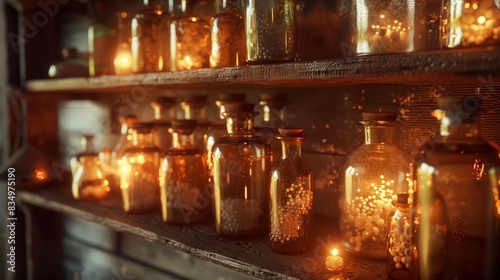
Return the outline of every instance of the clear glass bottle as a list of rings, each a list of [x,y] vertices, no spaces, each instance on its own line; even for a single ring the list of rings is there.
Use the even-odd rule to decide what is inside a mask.
[[[88,30],[89,76],[114,75],[114,60],[117,43],[117,35],[116,22],[114,16],[110,16],[114,14],[114,13],[106,3],[105,1],[97,0],[93,2],[93,8],[96,18],[89,27]]]
[[[136,122],[131,126],[132,134],[132,146],[126,149],[122,159],[120,171],[120,187],[122,192],[123,208],[125,212],[136,213],[154,212],[160,209],[159,169],[161,157],[161,152],[159,148],[154,145],[153,123],[146,123]]]
[[[208,177],[206,161],[206,155],[198,149],[194,147],[192,134],[196,126],[196,121],[192,120],[173,120],[171,130],[173,139],[171,148],[168,151],[162,162],[160,172],[160,183],[162,210],[162,217],[164,222],[176,224],[190,224],[198,222],[207,217],[211,212],[210,204],[207,194],[209,193],[208,184]]]
[[[247,52],[247,62],[256,64],[259,63],[272,63],[293,61],[296,57],[296,23],[295,12],[296,0],[271,0],[267,1],[247,0],[245,2],[246,7],[245,14],[246,18],[245,23],[246,44]]]
[[[80,159],[81,155],[88,154],[86,155],[93,154],[97,155],[94,150],[93,145],[94,134],[82,134],[80,140],[80,151],[76,154],[71,156],[70,159],[70,170],[73,177],[75,176],[76,172],[77,169],[80,164]]]
[[[152,106],[154,112],[155,140],[156,145],[163,151],[161,152],[167,152],[170,148],[172,144],[172,136],[169,130],[171,127],[171,119],[174,114],[173,110],[176,100],[175,98],[171,97],[159,97],[151,103],[151,108]]]
[[[282,153],[281,160],[276,164],[271,176],[270,199],[270,243],[271,249],[280,253],[291,254],[304,253],[309,247],[313,237],[313,221],[314,215],[313,211],[314,183],[313,173],[311,168],[301,155],[301,143],[306,137],[302,135],[303,129],[284,129],[279,129],[280,134],[276,137],[281,140],[282,148]]]
[[[78,52],[76,48],[63,48],[61,51],[63,61],[58,62],[53,64],[49,67],[48,76],[51,78],[57,78],[80,77],[88,77],[89,73],[88,66],[87,62],[83,60],[78,57]]]
[[[393,201],[394,209],[388,214],[388,238],[386,267],[387,273],[389,279],[408,280],[410,279],[410,274],[411,256],[412,252],[411,247],[412,229],[410,216],[409,193],[401,193],[397,195],[397,199]]]
[[[497,0],[468,0],[458,1],[444,0],[442,10],[442,33],[442,47],[447,48],[474,47],[479,47],[491,45],[498,45],[500,42],[500,2]]]
[[[365,138],[364,143],[346,156],[342,169],[339,191],[341,213],[339,218],[344,248],[355,255],[370,258],[385,259],[387,254],[387,239],[388,215],[393,208],[392,202],[393,196],[402,193],[409,193],[411,181],[410,174],[410,159],[408,153],[397,145],[397,129],[400,123],[396,121],[397,114],[387,113],[363,113],[363,119],[360,123],[364,126]]]
[[[171,71],[179,71],[204,68],[209,68],[210,50],[210,24],[198,16],[192,14],[193,0],[182,0],[181,14],[179,16],[175,16],[170,26],[170,41],[171,63]]]
[[[132,61],[131,38],[131,17],[129,13],[123,11],[118,13],[118,38],[117,49],[114,58],[114,69],[116,75],[127,75],[132,73]]]
[[[131,22],[131,37],[132,59],[132,69],[134,73],[144,73],[168,71],[168,65],[164,65],[164,56],[168,56],[165,46],[168,42],[168,37],[170,18],[170,14],[165,11],[160,3],[164,2],[160,0],[144,0],[144,9],[136,13]]]
[[[75,199],[82,200],[100,200],[106,198],[108,195],[110,190],[109,183],[106,179],[100,165],[99,157],[97,153],[88,150],[78,155],[78,164],[72,180],[72,194]],[[87,142],[87,146],[91,142]]]
[[[413,220],[415,225],[414,244],[417,248],[413,255],[412,276],[422,279],[498,279],[500,263],[500,201],[499,197],[500,187],[500,150],[496,145],[483,139],[479,133],[477,108],[479,108],[479,99],[475,97],[457,98],[451,96],[438,99],[438,109],[434,112],[440,123],[439,133],[423,145],[416,159],[414,176],[415,180],[413,208],[416,215]]]
[[[425,1],[417,1],[409,0],[405,1],[393,0],[362,0],[360,1],[352,1],[351,14],[351,25],[352,41],[356,49],[357,55],[375,54],[412,52],[425,50],[425,45],[427,25],[427,15],[425,11]]]
[[[221,5],[221,11],[213,17],[211,28],[211,46],[210,67],[213,68],[228,67],[244,65],[246,64],[246,47],[244,23],[244,18],[241,13],[240,0],[222,0]]]
[[[269,222],[269,188],[271,165],[271,154],[268,145],[261,139],[255,135],[253,128],[253,119],[259,113],[253,111],[254,104],[248,103],[234,103],[227,105],[225,114],[227,126],[227,134],[216,141],[213,148],[214,194],[216,225],[216,231],[219,236],[230,238],[246,238],[262,234],[268,230]]]
[[[180,104],[184,114],[184,119],[191,120],[196,120],[197,124],[196,128],[194,132],[194,142],[195,146],[206,154],[208,134],[211,125],[207,118],[206,106],[207,104],[207,95],[194,95],[185,97],[181,104]]]
[[[262,120],[256,127],[256,134],[266,140],[266,142],[270,145],[273,155],[273,159],[279,159],[281,156],[281,142],[276,138],[279,134],[278,129],[285,127],[286,108],[287,98],[287,94],[271,94],[265,93],[260,95],[260,103],[262,110]]]

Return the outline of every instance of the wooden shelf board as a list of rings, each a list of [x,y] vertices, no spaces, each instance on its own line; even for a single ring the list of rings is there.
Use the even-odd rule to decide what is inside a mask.
[[[329,252],[336,243],[340,249],[340,239],[333,220],[319,217],[316,221],[316,243],[307,253],[299,255],[281,255],[270,250],[267,238],[263,237],[255,240],[241,241],[223,239],[217,236],[213,227],[213,220],[191,226],[182,226],[168,225],[162,222],[159,214],[145,214],[139,215],[127,214],[122,211],[119,198],[115,196],[102,201],[77,201],[72,198],[69,187],[60,186],[34,191],[19,191],[17,197],[21,203],[25,203],[101,224],[121,232],[128,232],[153,242],[188,253],[194,256],[262,279],[329,279],[334,276],[340,279],[381,279],[386,277],[385,262],[370,260],[359,260],[344,253],[344,269],[341,274],[334,274],[326,270],[324,262],[325,255]]]
[[[36,80],[28,81],[27,90],[32,92],[45,91],[101,91],[131,89],[136,86],[140,86],[148,88],[165,87],[220,87],[226,85],[241,86],[307,87],[358,84],[414,84],[459,83],[479,83],[479,75],[500,74],[500,48],[491,47],[487,49],[437,51],[433,52],[368,56],[322,61],[300,62],[223,68],[217,69],[203,69],[179,72],[138,74],[126,76],[106,76],[87,78],[79,78]]]

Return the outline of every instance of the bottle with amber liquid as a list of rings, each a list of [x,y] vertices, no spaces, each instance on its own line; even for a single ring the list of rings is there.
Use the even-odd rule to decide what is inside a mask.
[[[195,1],[191,0],[182,0],[181,5],[181,12],[178,16],[176,15],[170,26],[170,35],[171,71],[179,71],[204,68],[209,68],[210,50],[210,24],[198,16],[193,14],[193,6]]]
[[[114,59],[114,69],[116,75],[127,75],[132,73],[132,61],[131,38],[131,14],[127,12],[123,11],[118,13],[118,40],[117,47]]]
[[[132,145],[126,149],[121,161],[120,172],[120,186],[122,194],[124,212],[137,213],[154,212],[160,210],[159,167],[161,156],[161,150],[154,144],[153,123],[148,123],[136,122],[131,126],[132,134]]]
[[[244,18],[241,13],[240,1],[236,0],[222,0],[221,5],[221,9],[219,13],[213,17],[211,28],[211,44],[210,67],[214,68],[238,66],[246,64],[246,46],[245,41]]]
[[[440,122],[439,133],[424,145],[416,158],[414,176],[416,181],[413,205],[415,232],[413,242],[416,250],[413,254],[412,276],[422,279],[498,279],[498,269],[500,265],[499,245],[500,233],[500,150],[497,146],[481,137],[479,131],[479,118],[477,110],[480,106],[478,97],[443,97],[438,99],[438,109],[433,112]]]
[[[162,218],[164,222],[176,224],[191,224],[201,221],[209,215],[211,210],[209,198],[208,179],[206,160],[206,155],[194,146],[192,134],[196,125],[196,121],[192,120],[173,120],[171,131],[173,140],[172,145],[163,159],[160,169],[160,181],[162,212]]]
[[[143,73],[168,71],[168,65],[164,65],[164,57],[168,55],[165,47],[168,43],[168,27],[171,20],[170,15],[163,9],[161,0],[144,0],[144,9],[136,13],[131,22],[131,37],[132,59],[132,69],[134,73]]]
[[[279,130],[279,135],[276,137],[281,141],[282,147],[282,153],[281,160],[276,164],[271,176],[270,199],[270,243],[271,249],[277,252],[287,254],[296,254],[305,252],[309,247],[312,239],[313,221],[313,186],[314,182],[312,169],[302,156],[301,151],[301,144],[305,137],[302,133],[303,129],[294,129],[284,128]]]
[[[216,229],[217,235],[228,238],[248,238],[263,234],[268,230],[269,222],[269,188],[271,165],[271,154],[268,146],[264,140],[255,135],[253,127],[253,121],[258,112],[254,112],[254,104],[248,103],[236,103],[227,105],[225,115],[227,127],[227,134],[216,141],[213,147],[213,161]]]
[[[90,76],[113,75],[114,73],[114,59],[117,46],[117,27],[113,11],[105,1],[95,0],[92,5],[96,18],[90,25],[88,29],[89,73]]]
[[[172,136],[169,131],[171,128],[171,120],[174,113],[172,109],[174,108],[176,98],[171,97],[159,97],[150,104],[152,108],[154,113],[154,125],[155,143],[163,152],[167,152],[170,148],[172,143]]]

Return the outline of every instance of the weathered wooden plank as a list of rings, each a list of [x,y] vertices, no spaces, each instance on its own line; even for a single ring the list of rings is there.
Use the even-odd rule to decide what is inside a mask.
[[[118,231],[131,233],[153,242],[188,253],[194,256],[253,276],[268,279],[328,279],[334,275],[325,269],[324,259],[333,246],[341,247],[335,220],[318,218],[316,230],[316,238],[314,246],[306,254],[290,256],[277,254],[270,250],[267,238],[244,241],[228,240],[218,237],[213,228],[213,222],[209,221],[193,226],[179,226],[167,225],[162,222],[159,214],[131,215],[121,211],[119,198],[113,197],[106,200],[95,202],[76,201],[70,196],[69,187],[60,187],[35,191],[23,191],[18,194],[18,198],[23,202],[102,224]],[[341,279],[379,279],[385,277],[385,263],[371,260],[360,260],[346,256],[345,261],[345,267],[341,275],[335,275]]]
[[[88,78],[76,78],[45,80],[36,80],[28,81],[27,91],[83,91],[121,90],[137,86],[180,87],[200,87],[214,86],[218,87],[228,84],[232,86],[256,86],[263,85],[276,87],[293,86],[307,87],[358,84],[410,84],[477,83],[478,72],[490,74],[500,74],[500,48],[481,49],[460,51],[439,51],[420,53],[368,56],[320,61],[299,62],[289,63],[232,67],[216,69],[204,69],[167,73],[153,73],[124,76],[107,76]]]

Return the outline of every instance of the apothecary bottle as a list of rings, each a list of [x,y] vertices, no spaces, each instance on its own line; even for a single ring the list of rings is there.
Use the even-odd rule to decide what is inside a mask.
[[[116,52],[114,58],[114,69],[116,75],[127,75],[132,73],[132,60],[131,37],[131,19],[132,17],[130,13],[123,11],[118,13],[118,26],[117,35],[118,39]]]
[[[181,5],[181,11],[180,15],[174,17],[174,19],[170,25],[170,41],[171,63],[171,71],[179,71],[204,68],[209,68],[210,51],[210,24],[198,16],[193,14],[193,0],[182,0]]]
[[[120,131],[120,136],[117,143],[114,148],[111,154],[111,161],[112,167],[114,171],[117,176],[117,181],[120,182],[119,175],[123,155],[126,149],[132,146],[132,125],[136,123],[138,119],[136,115],[126,115],[119,118],[120,124],[121,124]]]
[[[94,134],[82,134],[80,138],[80,151],[70,157],[70,170],[73,178],[75,174],[78,167],[80,163],[80,156],[84,154],[98,154],[94,151],[93,144]]]
[[[81,77],[88,77],[89,73],[88,66],[88,62],[79,58],[78,52],[76,48],[63,48],[61,51],[63,61],[57,62],[53,64],[49,67],[48,76],[51,78],[58,78]]]
[[[425,12],[425,1],[374,0],[363,0],[359,1],[352,1],[351,14],[351,26],[352,42],[358,55],[393,53],[402,53],[420,51],[425,50],[425,44],[427,25],[427,16]]]
[[[132,59],[132,69],[134,73],[143,73],[168,71],[168,65],[164,65],[164,57],[168,56],[167,51],[168,37],[170,18],[170,14],[165,11],[161,5],[163,1],[159,0],[144,0],[144,8],[135,14],[131,23],[131,37]]]
[[[197,125],[194,134],[194,145],[199,149],[204,152],[206,152],[208,133],[210,129],[210,123],[207,119],[207,112],[206,108],[207,102],[207,95],[192,95],[184,98],[184,99],[180,104],[184,115],[184,119],[191,120],[195,120]]]
[[[412,276],[422,279],[498,279],[500,263],[499,247],[500,229],[500,167],[499,148],[479,135],[478,116],[479,99],[474,96],[462,98],[444,97],[438,99],[438,109],[433,113],[440,121],[439,133],[422,146],[415,163],[415,190],[414,194],[415,224],[414,244],[415,248]]]
[[[154,145],[153,123],[136,122],[131,126],[132,134],[132,145],[125,150],[120,168],[120,186],[122,194],[124,212],[135,213],[153,212],[160,209],[159,169],[161,157],[161,152],[159,148]]]
[[[88,42],[89,62],[88,67],[90,76],[113,75],[114,73],[114,60],[117,44],[117,28],[114,13],[106,2],[101,0],[95,0],[92,5],[96,19],[88,26]]]
[[[389,279],[409,280],[410,278],[411,253],[412,255],[411,244],[412,231],[410,214],[409,195],[408,193],[399,193],[393,203],[394,207],[388,216],[388,226],[387,253],[386,268]]]
[[[271,156],[268,145],[261,139],[254,134],[253,125],[253,119],[258,113],[254,111],[254,104],[248,103],[236,103],[227,105],[225,114],[227,127],[227,134],[216,141],[213,147],[214,195],[216,226],[216,231],[219,236],[230,238],[247,238],[262,234],[268,230],[269,222],[269,188],[271,165]]]
[[[305,252],[309,247],[312,239],[313,221],[313,186],[314,182],[312,169],[302,156],[301,151],[301,143],[306,138],[302,134],[303,129],[292,129],[284,128],[279,130],[279,135],[276,137],[281,141],[282,151],[282,155],[272,172],[271,176],[270,199],[270,243],[271,249],[277,252],[287,254],[295,254]]]
[[[154,114],[154,127],[155,141],[156,145],[160,148],[162,152],[167,152],[171,148],[172,142],[172,135],[169,131],[171,127],[171,119],[176,116],[174,111],[173,111],[176,99],[172,97],[158,97],[151,104]]]
[[[388,215],[393,208],[392,197],[400,193],[409,193],[411,181],[410,174],[410,158],[406,151],[397,145],[397,129],[400,123],[396,121],[397,114],[387,113],[363,113],[363,119],[360,123],[364,126],[364,143],[346,156],[343,164],[339,190],[340,204],[340,225],[344,247],[355,255],[370,258],[385,259],[387,254],[387,241]]]
[[[196,125],[196,121],[192,120],[173,120],[171,129],[173,140],[172,145],[163,159],[160,170],[160,183],[162,210],[162,218],[164,222],[176,224],[191,224],[200,221],[209,216],[211,210],[209,198],[208,179],[206,160],[206,155],[198,149],[194,147],[192,134]]]
[[[245,0],[246,7],[245,14],[245,28],[247,52],[247,62],[255,64],[262,63],[272,63],[292,61],[296,58],[296,23],[295,12],[296,0],[271,0],[267,1],[251,0]]]
[[[281,141],[277,137],[279,134],[278,129],[285,127],[287,121],[286,119],[286,111],[287,95],[280,93],[264,93],[260,95],[260,100],[259,105],[261,106],[262,114],[262,120],[256,126],[256,134],[266,140],[266,142],[270,145],[273,155],[273,159],[279,159],[281,156]]]
[[[456,1],[444,0],[442,10],[442,46],[445,48],[478,47],[500,44],[500,3],[495,0],[472,0]]]
[[[244,22],[244,18],[240,10],[244,7],[239,6],[242,1],[236,0],[221,0],[221,11],[213,17],[211,27],[211,44],[210,67],[213,68],[228,67],[244,65],[246,64],[246,50]]]

